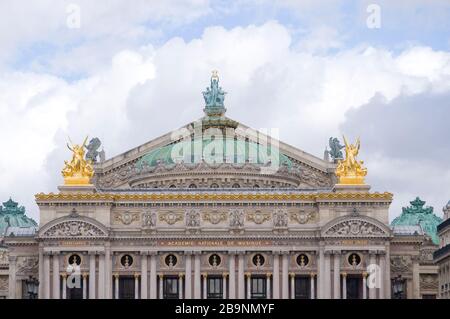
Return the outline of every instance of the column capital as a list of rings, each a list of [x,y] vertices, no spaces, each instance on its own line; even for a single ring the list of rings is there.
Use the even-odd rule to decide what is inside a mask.
[[[65,279],[67,278],[67,273],[66,272],[62,272],[61,274],[60,272],[60,276]]]
[[[227,278],[228,274],[229,273],[225,272],[222,274],[223,278]]]
[[[368,253],[370,257],[373,257],[377,255],[378,251],[376,250],[369,250],[369,252]]]
[[[118,279],[119,277],[119,273],[118,272],[114,272],[113,275],[115,279]]]
[[[236,255],[237,253],[237,251],[235,250],[230,250],[229,252],[228,250],[228,255]]]
[[[341,250],[334,250],[332,251],[333,255],[341,255]]]
[[[205,272],[203,272],[202,275],[204,278],[207,278],[208,274]]]
[[[269,272],[267,274],[266,272],[266,277],[269,278],[273,275],[271,274],[273,273]]]
[[[153,256],[157,256],[158,254],[158,252],[156,251],[150,251],[149,250],[148,255]]]
[[[281,251],[279,250],[273,250],[272,253],[272,255],[280,255],[281,253]]]
[[[164,275],[163,273],[158,273],[158,277],[161,279],[163,279]]]
[[[363,278],[365,278],[369,275],[368,274],[367,272],[363,272],[362,275]]]
[[[140,274],[139,272],[135,272],[134,274],[134,278],[139,278]]]
[[[329,256],[333,254],[333,250],[327,250],[329,249],[325,250],[324,249],[324,254],[325,256]]]
[[[251,277],[251,273],[250,272],[246,272],[245,275],[248,279],[249,278]]]
[[[291,278],[295,278],[296,274],[294,272],[290,272],[292,273],[289,273],[289,275]]]
[[[311,279],[312,277],[313,279],[316,275],[316,273],[312,272],[310,274]]]
[[[181,280],[184,276],[184,273],[181,273],[181,271],[178,275]]]
[[[141,251],[138,253],[142,256],[146,256],[149,255],[149,251]]]
[[[88,255],[90,256],[94,256],[98,253],[95,251],[88,251]]]
[[[88,273],[87,272],[83,272],[82,274],[82,278],[85,279],[88,277]]]
[[[342,277],[346,277],[347,275],[347,273],[346,272],[342,272],[341,275]]]
[[[186,250],[188,251],[184,251],[183,254],[184,255],[192,255],[193,253],[193,251],[192,251]]]

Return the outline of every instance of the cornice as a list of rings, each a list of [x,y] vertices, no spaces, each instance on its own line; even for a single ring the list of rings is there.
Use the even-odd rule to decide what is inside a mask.
[[[371,201],[382,201],[391,202],[393,198],[392,193],[385,192],[381,193],[376,192],[374,193],[324,193],[302,194],[271,194],[267,193],[253,194],[238,193],[232,194],[182,193],[170,194],[134,194],[100,193],[51,193],[47,194],[41,193],[35,195],[35,198],[38,203],[42,202],[65,201],[102,201],[111,202],[115,201],[119,202],[128,201],[218,201],[309,201],[313,202],[322,201],[337,201],[341,200],[346,201],[362,201],[366,200]]]

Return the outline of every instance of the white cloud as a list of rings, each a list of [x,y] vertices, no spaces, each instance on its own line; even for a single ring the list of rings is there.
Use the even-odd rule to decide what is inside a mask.
[[[448,69],[450,53],[434,51],[428,48],[414,47],[396,55],[385,49],[364,46],[320,55],[293,45],[290,30],[275,21],[258,26],[239,27],[230,30],[220,27],[207,28],[200,38],[187,42],[180,38],[173,38],[158,47],[150,45],[118,52],[108,64],[85,79],[71,83],[43,74],[8,72],[0,80],[0,114],[9,121],[7,128],[1,126],[0,144],[13,151],[14,157],[0,157],[0,166],[13,185],[0,184],[0,199],[12,194],[33,210],[33,193],[52,190],[63,181],[59,174],[63,162],[69,155],[65,147],[65,139],[68,134],[74,141],[83,139],[85,135],[98,136],[102,140],[108,157],[120,153],[178,127],[202,115],[203,101],[201,92],[209,82],[210,71],[217,68],[220,72],[221,85],[229,93],[226,98],[227,115],[246,124],[259,128],[280,127],[280,138],[308,152],[321,156],[329,136],[340,134],[340,124],[346,120],[346,111],[366,104],[377,92],[389,101],[401,95],[413,95],[435,88],[449,90],[441,83],[450,83]],[[395,192],[384,179],[374,179],[377,183],[373,188]],[[404,178],[414,179],[414,170]],[[418,63],[422,64],[415,71],[411,69]],[[368,171],[383,172],[382,168]],[[25,190],[21,183],[28,183]]]

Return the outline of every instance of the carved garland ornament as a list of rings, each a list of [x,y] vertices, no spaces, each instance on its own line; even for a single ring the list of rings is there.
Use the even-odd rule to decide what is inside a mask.
[[[117,213],[114,215],[114,219],[116,222],[120,222],[125,225],[129,225],[133,222],[135,221],[139,221],[139,213],[124,212],[122,213]]]
[[[206,221],[210,222],[210,223],[215,225],[227,220],[227,214],[223,212],[207,212],[203,214],[203,220]]]
[[[326,231],[324,235],[333,236],[380,236],[385,235],[385,231],[379,227],[373,224],[366,221],[358,220],[348,220],[339,223]]]
[[[45,237],[94,237],[101,236],[103,237],[107,235],[102,230],[90,223],[83,221],[66,221],[53,226],[49,229],[42,235]]]
[[[311,221],[315,220],[316,215],[315,212],[309,212],[301,211],[299,212],[291,212],[290,214],[290,218],[291,222],[296,222],[300,224],[305,224]]]
[[[270,213],[266,213],[259,211],[255,211],[257,212],[251,212],[247,214],[247,221],[252,221],[256,224],[261,224],[271,219],[271,215]]]
[[[183,214],[181,213],[171,212],[168,212],[164,213],[160,213],[159,216],[159,220],[162,221],[166,222],[167,224],[172,225],[179,221],[182,221],[183,219]]]

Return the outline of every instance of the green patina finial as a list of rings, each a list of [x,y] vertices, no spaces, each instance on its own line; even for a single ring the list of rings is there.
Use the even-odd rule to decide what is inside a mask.
[[[34,227],[38,225],[34,220],[30,218],[25,215],[25,207],[19,206],[17,202],[13,201],[11,198],[7,201],[2,203],[3,207],[0,204],[0,236],[3,235],[6,228],[11,226],[14,227]]]
[[[433,207],[424,207],[426,202],[422,200],[417,196],[414,200],[410,202],[411,206],[405,207],[402,208],[402,214],[394,219],[391,225],[394,226],[398,226],[402,225],[409,226],[420,225],[426,234],[429,235],[435,244],[439,244],[439,239],[437,233],[437,227],[442,221],[442,219],[433,213]]]

